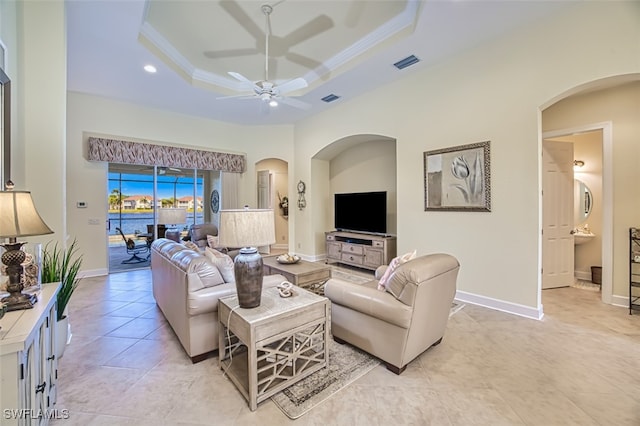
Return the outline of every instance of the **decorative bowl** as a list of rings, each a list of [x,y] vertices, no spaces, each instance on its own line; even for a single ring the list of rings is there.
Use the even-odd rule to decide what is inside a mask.
[[[284,254],[279,256],[276,259],[277,262],[283,264],[292,264],[296,263],[300,261],[300,257],[296,255]]]

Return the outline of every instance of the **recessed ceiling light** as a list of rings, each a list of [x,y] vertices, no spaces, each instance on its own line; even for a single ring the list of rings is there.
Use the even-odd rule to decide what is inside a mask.
[[[144,70],[149,73],[156,73],[157,71],[156,67],[152,65],[149,64],[144,66]]]

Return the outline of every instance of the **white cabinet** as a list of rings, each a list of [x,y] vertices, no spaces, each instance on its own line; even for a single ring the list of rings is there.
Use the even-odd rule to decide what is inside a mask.
[[[331,261],[373,270],[382,265],[388,264],[396,255],[396,238],[392,236],[383,236],[336,231],[326,233],[326,241],[327,261]]]
[[[32,309],[7,312],[0,322],[0,392],[2,412],[0,416],[0,425],[47,425],[50,419],[60,417],[53,407],[56,401],[57,363],[55,351],[56,316],[57,308],[56,299],[60,287],[60,283],[42,284],[42,289],[38,296],[38,300]]]

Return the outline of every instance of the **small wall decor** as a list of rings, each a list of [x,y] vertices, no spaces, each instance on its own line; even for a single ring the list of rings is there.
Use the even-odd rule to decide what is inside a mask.
[[[457,211],[491,211],[490,170],[490,141],[483,142],[424,152],[425,211],[430,210]]]
[[[297,186],[298,192],[298,208],[301,210],[306,207],[306,203],[305,196],[306,186],[304,182],[300,180]]]
[[[214,189],[211,193],[211,209],[213,213],[218,213],[220,208],[220,197],[219,193],[217,189]]]
[[[277,194],[279,201],[279,206],[282,210],[282,215],[286,217],[288,216],[289,201],[287,196],[282,197],[278,191]]]

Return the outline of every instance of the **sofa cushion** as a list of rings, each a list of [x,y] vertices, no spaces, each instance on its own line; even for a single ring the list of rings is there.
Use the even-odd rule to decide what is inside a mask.
[[[191,241],[183,241],[182,244],[187,248],[191,250],[198,251],[200,250],[200,247],[198,245]]]
[[[171,258],[171,262],[189,274],[194,273],[199,277],[203,287],[211,287],[221,284],[225,282],[218,268],[203,255],[194,251],[185,248],[181,251],[174,254]],[[189,291],[197,291],[199,288],[190,286]]]
[[[230,283],[235,283],[234,261],[232,260],[230,256],[215,249],[209,247],[205,247],[204,255],[219,269],[225,282]]]

